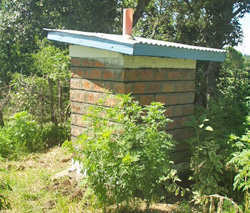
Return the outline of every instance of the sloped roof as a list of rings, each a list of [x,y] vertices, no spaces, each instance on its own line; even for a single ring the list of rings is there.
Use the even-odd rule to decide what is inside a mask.
[[[216,61],[221,62],[225,60],[225,55],[226,51],[218,49],[212,48],[201,47],[176,43],[144,38],[110,34],[99,33],[85,32],[69,30],[65,30],[45,29],[45,30],[49,31],[48,35],[48,39],[66,43],[89,47],[112,51],[124,54],[139,56],[165,57],[170,58],[178,58],[195,60]]]

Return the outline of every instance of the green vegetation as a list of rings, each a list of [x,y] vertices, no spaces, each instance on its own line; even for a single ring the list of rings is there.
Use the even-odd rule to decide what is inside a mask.
[[[250,2],[243,0],[171,0],[167,1],[157,0],[114,0],[96,1],[14,0],[0,0],[0,167],[0,210],[19,212],[36,212],[43,211],[60,212],[101,211],[100,208],[109,211],[137,211],[154,207],[154,202],[167,202],[170,194],[182,194],[186,191],[172,166],[170,151],[174,146],[174,142],[168,134],[160,130],[170,121],[164,117],[162,107],[158,102],[142,108],[128,96],[120,97],[116,100],[120,105],[110,108],[99,107],[89,109],[89,113],[85,117],[85,122],[91,127],[78,140],[79,152],[74,151],[76,158],[82,162],[88,176],[83,183],[75,183],[68,179],[53,180],[53,175],[66,168],[66,164],[60,164],[60,156],[67,154],[61,149],[43,154],[33,154],[61,144],[70,137],[69,71],[70,63],[67,46],[46,41],[44,28],[53,28],[112,33],[121,33],[122,9],[128,7],[134,8],[134,35],[164,40],[217,48],[228,46],[226,60],[223,64],[203,62],[198,62],[196,73],[196,115],[186,124],[194,130],[194,135],[186,141],[191,150],[190,167],[190,181],[186,184],[190,191],[184,196],[191,202],[183,201],[175,211],[184,212],[250,212],[250,203],[249,162],[250,158],[249,135],[250,59],[232,48],[242,40],[242,31],[239,21],[245,14],[250,12]]]
[[[88,108],[85,117],[85,122],[88,123],[88,128],[74,145],[82,151],[76,152],[76,158],[82,162],[84,168],[87,172],[87,183],[92,189],[104,209],[111,204],[116,204],[118,211],[120,205],[125,201],[127,208],[131,202],[135,202],[136,196],[145,200],[149,209],[150,202],[164,199],[167,191],[175,192],[177,196],[180,190],[176,182],[180,181],[177,176],[171,165],[171,161],[169,157],[170,151],[173,147],[173,142],[170,136],[164,130],[160,131],[159,129],[164,128],[169,121],[164,114],[165,110],[163,105],[159,103],[151,103],[151,105],[144,107],[140,106],[139,102],[133,101],[129,95],[123,95],[115,97],[116,106],[109,108],[100,106]]]
[[[18,161],[1,161],[0,181],[1,185],[0,184],[1,203],[2,201],[2,196],[5,200],[0,209],[4,212],[29,212],[46,212],[50,211],[55,212],[80,212],[83,207],[86,200],[79,198],[79,195],[82,195],[82,187],[78,184],[74,178],[70,179],[67,175],[60,177],[54,175],[64,170],[70,166],[71,158],[69,154],[64,150],[60,148],[55,148],[44,154],[30,154],[25,157],[23,157]]]

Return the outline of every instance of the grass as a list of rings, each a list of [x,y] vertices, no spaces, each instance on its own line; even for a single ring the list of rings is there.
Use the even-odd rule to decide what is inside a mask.
[[[61,148],[55,148],[44,154],[32,154],[17,161],[2,161],[1,163],[0,182],[9,185],[11,189],[6,189],[1,192],[10,201],[11,209],[2,211],[5,212],[82,212],[85,205],[84,201],[73,196],[79,192],[80,188],[77,182],[67,176],[59,179],[54,179],[54,175],[70,167],[71,157],[66,151]]]
[[[70,177],[65,172],[71,165],[71,156],[65,149],[56,147],[50,150],[46,153],[41,153],[31,154],[16,161],[0,161],[0,183],[6,184],[0,190],[0,194],[7,198],[11,205],[11,209],[6,209],[1,211],[6,213],[11,212],[37,212],[35,213],[44,212],[101,212],[95,204],[95,197],[88,192],[82,182],[77,182],[74,178],[74,176]],[[187,205],[179,204],[174,205],[160,204],[156,204],[152,205],[151,212],[191,212]],[[145,206],[143,202],[137,210],[133,210],[133,212],[142,212]],[[110,211],[114,212],[114,208],[110,207]],[[185,206],[184,207],[180,209],[181,206]]]

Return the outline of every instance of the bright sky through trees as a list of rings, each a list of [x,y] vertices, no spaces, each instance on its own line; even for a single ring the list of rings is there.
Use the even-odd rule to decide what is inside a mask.
[[[235,48],[237,49],[237,50],[242,52],[243,54],[250,55],[250,13],[246,14],[245,15],[240,21],[241,25],[242,23],[242,27],[244,34],[244,39],[242,44]]]

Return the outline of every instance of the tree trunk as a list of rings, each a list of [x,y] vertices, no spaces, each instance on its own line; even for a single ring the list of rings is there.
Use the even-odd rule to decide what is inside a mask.
[[[4,127],[4,125],[3,114],[1,110],[0,113],[0,126],[3,127]]]
[[[48,78],[49,89],[50,97],[50,105],[51,117],[51,121],[56,125],[57,125],[57,121],[55,115],[54,106],[54,102],[53,87],[53,83],[52,79]]]
[[[63,108],[62,93],[62,88],[60,82],[60,80],[57,81],[58,95],[57,93],[58,97],[58,103],[59,111],[60,121],[63,121]]]
[[[209,101],[210,97],[214,95],[216,87],[216,77],[218,73],[218,63],[214,62],[210,62],[206,72],[205,74],[206,78],[206,101]]]
[[[145,9],[151,0],[139,0],[134,14],[133,17],[133,27],[135,26],[142,14],[145,10]]]

